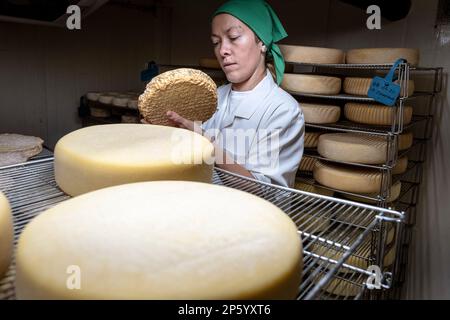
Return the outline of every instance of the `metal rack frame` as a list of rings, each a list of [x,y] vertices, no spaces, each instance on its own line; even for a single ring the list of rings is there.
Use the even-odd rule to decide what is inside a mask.
[[[298,299],[340,299],[371,298],[375,290],[368,290],[365,284],[368,277],[374,275],[366,269],[352,265],[349,259],[355,258],[365,262],[368,267],[374,262],[373,256],[377,251],[376,245],[380,231],[380,227],[390,223],[394,225],[396,232],[401,232],[405,213],[372,206],[277,186],[241,176],[216,168],[213,177],[213,183],[245,191],[270,201],[281,209],[297,224],[303,244],[303,263],[302,282],[300,286]],[[13,213],[14,227],[14,240],[16,244],[21,232],[28,222],[43,211],[70,198],[57,187],[53,174],[53,158],[52,157],[0,168],[0,190],[5,193],[10,201]],[[15,299],[14,284],[15,267],[13,262],[4,279],[0,281],[0,299]],[[381,289],[388,289],[390,285],[390,273],[382,273]],[[346,290],[342,291],[342,285],[336,289],[336,281],[344,281]]]

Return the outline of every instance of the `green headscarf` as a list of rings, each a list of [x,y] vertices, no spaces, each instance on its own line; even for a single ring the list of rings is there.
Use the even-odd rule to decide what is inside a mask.
[[[226,13],[235,17],[247,25],[259,38],[263,42],[267,48],[269,57],[273,57],[277,82],[279,86],[283,77],[285,66],[284,59],[279,47],[275,43],[288,36],[275,12],[273,10],[268,3],[263,0],[230,0],[225,3],[214,12],[213,17],[222,13]]]

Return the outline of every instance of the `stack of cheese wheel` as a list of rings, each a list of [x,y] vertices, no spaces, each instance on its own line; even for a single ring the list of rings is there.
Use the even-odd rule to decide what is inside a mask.
[[[322,187],[306,183],[304,183],[300,181],[296,181],[294,187],[295,189],[307,192],[331,197],[334,195],[334,191],[323,188]]]
[[[168,71],[153,78],[147,85],[145,92],[139,98],[138,106],[140,112],[148,123],[162,125],[172,125],[167,117],[167,111],[173,111],[185,118],[194,121],[206,121],[212,116],[216,109],[217,105],[217,87],[213,80],[206,74],[199,70],[184,68]]]
[[[293,74],[287,73],[283,75],[283,80],[281,84],[282,88],[293,93],[308,94],[331,95],[335,95],[339,93],[341,89],[341,79],[336,77],[324,76],[320,75],[300,74]]]
[[[380,125],[387,126],[392,124],[397,108],[376,104],[368,104],[356,103],[350,102],[352,103],[346,103],[344,109],[345,117],[349,120],[358,123],[372,125]],[[406,125],[410,123],[412,119],[413,110],[411,106],[403,106],[403,124]]]
[[[13,250],[13,230],[12,215],[10,206],[8,201],[5,195],[0,191],[0,280],[7,270],[10,264]]]
[[[315,124],[328,124],[335,123],[339,120],[341,112],[341,108],[338,106],[332,105],[305,103],[300,103],[300,106],[303,112],[305,121],[306,123]]]
[[[186,180],[206,182],[211,182],[214,161],[213,154],[214,148],[210,141],[199,134],[184,129],[152,125],[130,124],[114,124],[86,127],[70,133],[59,140],[55,148],[55,179],[59,187],[68,194],[73,196],[110,186],[134,182],[158,180]]]
[[[307,148],[317,148],[320,135],[323,133],[321,132],[307,132],[309,131],[305,132],[304,141],[304,147]]]
[[[416,67],[419,63],[420,54],[418,49],[408,48],[363,48],[361,49],[352,49],[347,52],[345,57],[348,64],[393,64],[400,58],[406,59],[408,63]]]
[[[373,78],[350,77],[345,77],[343,84],[343,89],[344,93],[350,94],[352,95],[367,96],[370,87],[372,82]],[[404,93],[408,96],[411,96],[414,92],[415,86],[413,80],[408,80],[407,88],[408,91]],[[404,89],[402,86],[402,93]]]
[[[319,183],[327,187],[347,192],[356,193],[379,193],[381,189],[382,177],[381,170],[361,168],[357,168],[349,166],[326,163],[322,161],[316,161],[313,174],[315,180]]]
[[[387,142],[385,137],[365,134],[353,133],[330,133],[328,134],[322,134],[319,138],[318,146],[317,150],[321,156],[334,160],[345,162],[349,162],[365,164],[382,164],[386,162],[387,150]]]
[[[63,202],[43,213],[28,224],[19,239],[16,258],[17,268],[16,291],[18,299],[225,299],[295,299],[300,285],[302,268],[302,244],[295,223],[279,208],[267,201],[243,191],[205,183],[176,181],[156,181],[130,184],[112,187],[85,194]],[[77,284],[81,284],[81,289],[75,290]],[[223,205],[223,199],[227,199],[227,206]]]
[[[344,51],[337,49],[330,48],[312,47],[307,46],[285,45],[279,45],[281,51],[286,62],[300,63],[321,64],[340,64],[345,62],[345,55]]]
[[[375,192],[377,193],[372,193],[360,194],[364,197],[360,197],[347,194],[342,194],[344,197],[350,200],[354,201],[367,203],[372,204],[376,204],[377,202],[378,201],[371,199],[367,199],[370,198],[376,198],[379,194],[379,192]],[[385,203],[391,203],[399,198],[401,191],[401,183],[402,182],[398,181],[392,185],[389,190],[389,195],[385,201],[387,202]]]
[[[300,163],[299,167],[299,171],[310,172],[312,172],[314,168],[315,162],[316,164],[317,159],[312,157],[307,156],[303,156]]]

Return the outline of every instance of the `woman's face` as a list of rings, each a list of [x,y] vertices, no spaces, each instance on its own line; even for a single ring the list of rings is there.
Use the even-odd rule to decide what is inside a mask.
[[[264,66],[264,53],[262,53],[262,42],[258,41],[253,31],[238,19],[231,15],[227,14],[220,14],[214,17],[212,24],[212,31],[211,38],[214,48],[215,54],[227,78],[231,83],[238,84],[247,81],[256,71],[259,67]]]

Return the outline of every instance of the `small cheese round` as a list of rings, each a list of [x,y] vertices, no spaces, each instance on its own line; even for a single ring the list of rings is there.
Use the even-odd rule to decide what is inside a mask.
[[[306,46],[284,45],[279,45],[281,51],[286,62],[302,63],[323,64],[340,64],[345,62],[345,55],[344,51],[337,49],[330,48],[312,47]]]
[[[314,166],[317,160],[318,159],[306,156],[303,156],[300,163],[299,167],[299,171],[312,172],[314,168]]]
[[[129,100],[129,96],[123,95],[122,95],[115,97],[112,101],[112,105],[119,107],[126,107],[127,105]]]
[[[380,192],[382,180],[382,175],[380,171],[375,169],[365,169],[350,167],[348,166],[325,163],[321,161],[317,161],[314,168],[313,174],[316,181],[325,186],[335,189],[347,192],[360,193],[371,193]]]
[[[387,142],[385,137],[364,134],[352,133],[329,133],[320,136],[317,150],[321,156],[334,160],[348,162],[367,164],[381,164],[386,162],[387,150]]]
[[[110,186],[134,182],[160,180],[186,180],[206,182],[211,182],[214,160],[213,155],[214,147],[207,139],[196,133],[184,129],[152,125],[132,124],[112,124],[87,127],[72,132],[60,139],[56,145],[54,157],[55,179],[59,187],[69,195],[73,196]]]
[[[114,95],[110,94],[101,94],[98,100],[100,103],[107,104],[111,104],[113,100],[115,97]]]
[[[304,147],[307,148],[316,148],[318,144],[318,140],[321,134],[324,134],[321,132],[305,132],[304,141]]]
[[[8,200],[2,192],[0,192],[0,280],[4,274],[7,270],[11,262],[12,255],[13,249],[13,230],[12,215],[10,206]]]
[[[41,214],[28,224],[19,239],[16,258],[17,267],[16,290],[18,299],[224,299],[295,299],[300,285],[302,266],[302,245],[295,223],[279,208],[267,201],[248,193],[227,187],[195,182],[169,181],[159,181],[123,185],[100,190],[67,200]],[[74,289],[78,282],[81,289]],[[225,198],[228,205],[222,205]]]
[[[393,175],[402,174],[406,172],[408,164],[408,157],[406,156],[404,156],[398,159],[396,164],[392,170],[392,173]]]
[[[317,124],[328,124],[337,122],[339,120],[341,112],[341,108],[339,106],[319,104],[305,103],[300,103],[300,106],[303,112],[305,121],[306,123]]]
[[[349,120],[358,123],[372,125],[383,125],[387,126],[393,124],[393,118],[395,114],[395,108],[393,107],[376,104],[347,103],[346,103],[344,109],[345,117]],[[403,106],[403,122],[405,126],[410,123],[412,119],[413,109],[411,106]]]
[[[99,97],[100,97],[100,93],[98,92],[89,92],[86,94],[86,98],[91,101],[98,101]]]
[[[350,77],[345,77],[343,84],[343,92],[349,94],[354,95],[367,96],[370,87],[372,82],[373,78]],[[408,89],[407,96],[413,95],[415,87],[413,80],[408,80]]]
[[[299,74],[295,74],[285,73],[282,82],[281,87],[286,90],[295,93],[317,94],[330,95],[335,95],[339,93],[341,89],[341,79],[336,77],[332,77],[316,75]]]
[[[401,151],[411,148],[411,147],[413,144],[414,136],[412,132],[404,132],[398,136],[398,150]]]
[[[396,62],[399,58],[403,58],[407,60],[407,62],[414,66],[419,65],[419,58],[420,54],[418,49],[408,48],[363,48],[361,49],[352,49],[346,52],[346,63],[351,64],[392,64]]]

